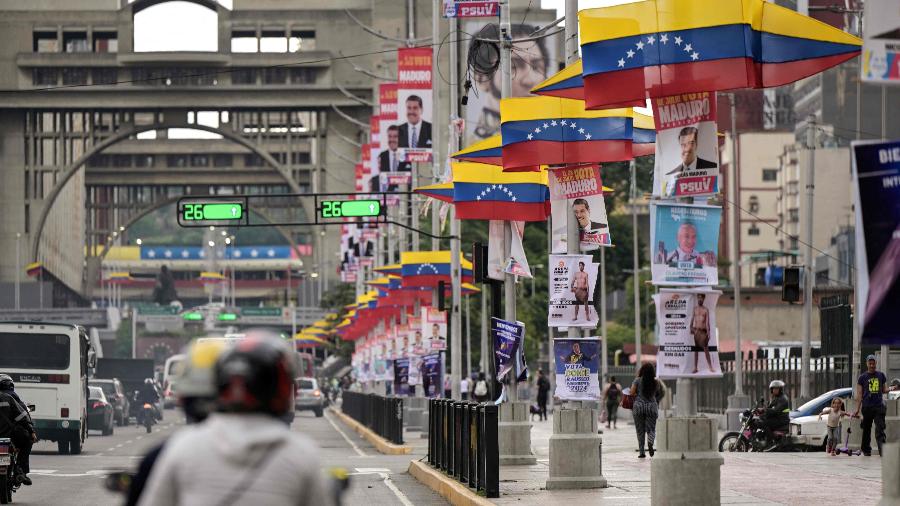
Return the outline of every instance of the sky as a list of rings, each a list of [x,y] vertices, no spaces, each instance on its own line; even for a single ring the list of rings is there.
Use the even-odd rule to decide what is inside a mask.
[[[606,7],[608,6],[634,2],[639,0],[578,0],[578,10],[599,7]],[[556,9],[558,18],[564,15],[565,0],[541,0],[541,9]]]

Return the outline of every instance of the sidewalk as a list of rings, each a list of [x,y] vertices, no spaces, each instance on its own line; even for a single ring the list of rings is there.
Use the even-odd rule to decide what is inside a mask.
[[[806,453],[724,453],[725,462],[721,468],[722,504],[783,505],[806,505],[838,501],[853,504],[876,504],[881,496],[881,459],[877,457],[831,457],[822,452]],[[621,419],[617,430],[603,428],[602,470],[610,486],[605,489],[561,491],[549,491],[544,489],[549,472],[549,441],[552,431],[552,420],[532,423],[532,447],[537,459],[536,465],[500,467],[500,484],[501,497],[492,501],[499,505],[538,505],[542,506],[582,504],[650,505],[650,458],[637,459],[635,428]]]

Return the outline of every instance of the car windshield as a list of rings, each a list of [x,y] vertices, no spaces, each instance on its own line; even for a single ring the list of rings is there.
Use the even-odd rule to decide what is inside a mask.
[[[100,387],[93,386],[89,388],[89,398],[96,399],[105,400],[105,397],[103,391]]]
[[[298,388],[304,390],[310,390],[315,389],[315,381],[307,379],[301,379],[297,380]]]
[[[818,411],[816,408],[824,403],[828,402],[833,397],[844,393],[840,390],[827,392],[815,398],[800,406],[796,411],[802,415],[817,414],[815,413],[810,413],[810,411]]]
[[[107,395],[113,395],[115,392],[115,385],[111,382],[95,382],[97,383],[91,382],[91,388],[99,388]]]

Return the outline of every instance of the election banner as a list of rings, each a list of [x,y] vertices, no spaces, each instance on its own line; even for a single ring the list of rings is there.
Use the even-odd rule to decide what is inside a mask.
[[[566,167],[549,170],[549,186],[551,198],[552,234],[552,253],[567,253],[567,234],[568,220],[573,219],[578,223],[580,251],[588,251],[597,249],[602,246],[611,246],[612,244],[605,204],[602,192],[602,181],[599,164],[589,164],[587,165]]]
[[[721,216],[721,208],[713,206],[657,203],[650,205],[652,258],[651,271],[653,285],[709,285],[713,286],[718,284],[718,270],[717,257]]]
[[[866,82],[884,84],[900,84],[900,10],[897,0],[866,0],[863,26],[865,27],[861,69],[862,80]]]
[[[664,97],[652,100],[653,112],[657,132],[653,196],[664,198],[700,196],[718,194],[719,165],[716,117],[716,93],[705,92]]]
[[[421,364],[422,370],[421,379],[425,396],[431,398],[443,396],[443,352],[434,352],[423,356]]]
[[[598,270],[590,255],[562,255],[552,254],[549,259],[550,279],[550,290],[548,323],[549,327],[596,327],[599,321],[598,316],[594,308],[594,289],[596,285]]]
[[[389,375],[387,367],[387,360],[383,358],[379,358],[374,361],[374,381],[383,381],[389,379]]]
[[[409,393],[410,360],[410,358],[398,358],[393,361],[393,371],[394,391],[395,395],[407,396]]]
[[[524,341],[525,328],[523,323],[519,322],[511,322],[495,317],[491,317],[491,334],[494,345],[495,365],[496,377],[501,380],[510,371],[517,367],[517,356],[518,350]]]
[[[600,339],[595,337],[586,338],[558,338],[553,341],[553,348],[555,360],[556,387],[555,396],[561,400],[598,400],[601,395],[599,379],[600,360],[599,351]]]
[[[856,189],[856,272],[857,276],[856,293],[858,299],[856,317],[860,327],[861,343],[868,345],[900,345],[900,141],[858,141],[851,144],[853,155],[853,172]]]
[[[398,62],[397,119],[398,144],[405,162],[432,162],[432,122],[433,118],[432,103],[432,67],[433,49],[429,48],[401,48],[397,50]]]
[[[433,307],[427,306],[421,308],[421,313],[422,323],[421,328],[425,334],[424,341],[424,346],[427,351],[446,350],[447,320],[447,315],[446,311],[441,311]]]
[[[719,360],[718,339],[715,314],[718,299],[722,292],[712,290],[692,289],[661,289],[658,294],[653,295],[656,311],[658,334],[657,372],[660,378],[699,378],[722,377],[722,372]]]
[[[430,347],[426,347],[426,344],[423,338],[421,319],[411,319],[410,322],[409,329],[407,332],[409,347],[409,354],[412,356],[422,356],[430,351]]]
[[[408,386],[414,387],[421,384],[421,357],[417,356],[409,356],[409,369]]]
[[[504,272],[515,276],[527,278],[532,278],[532,274],[528,263],[523,244],[525,221],[512,221],[508,224],[512,229],[511,240],[510,257],[505,260]]]
[[[446,18],[465,18],[488,17],[495,17],[499,16],[499,0],[443,0],[443,16]]]
[[[489,278],[501,281],[505,280],[505,264],[504,260],[505,244],[505,232],[506,222],[497,220],[490,220],[488,227],[488,257],[487,274]]]

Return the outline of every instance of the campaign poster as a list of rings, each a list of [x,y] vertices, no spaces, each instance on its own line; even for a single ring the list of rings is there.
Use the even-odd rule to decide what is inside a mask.
[[[403,159],[400,148],[397,101],[399,84],[395,83],[381,83],[379,87],[379,117],[380,121],[379,132],[379,152],[377,157],[380,191],[387,192],[394,192],[400,190],[400,185],[409,185],[411,181],[411,164]],[[387,205],[396,205],[399,201],[399,196],[389,196]]]
[[[393,373],[394,391],[395,395],[405,396],[409,395],[410,358],[398,358],[393,361]]]
[[[599,379],[600,361],[600,339],[595,337],[587,338],[558,338],[553,340],[553,347],[556,371],[556,385],[555,396],[561,400],[598,400],[601,396]]]
[[[505,260],[504,273],[511,274],[518,277],[528,278],[532,278],[532,276],[525,252],[523,243],[525,221],[513,221],[507,222],[512,229],[511,240],[510,257]]]
[[[396,327],[396,334],[394,337],[394,342],[395,356],[398,358],[405,358],[410,356],[409,325],[400,325]]]
[[[358,247],[356,247],[356,225],[341,225],[341,236],[340,249],[341,261],[340,274],[342,282],[351,283],[355,283],[359,267],[359,260],[357,255]]]
[[[421,366],[421,379],[425,396],[431,398],[443,396],[443,366],[442,362],[443,352],[433,352],[422,357]]]
[[[657,133],[656,138],[653,195],[662,198],[705,196],[717,194],[719,181],[719,164],[716,116],[716,95],[713,91],[664,97],[652,100],[653,112]]]
[[[701,378],[722,377],[722,372],[719,361],[718,340],[715,317],[717,302],[721,292],[717,291],[696,289],[690,290],[661,289],[658,294],[653,295],[656,311],[658,334],[657,373],[660,378]]]
[[[518,351],[524,341],[525,328],[523,323],[519,322],[511,322],[495,317],[491,317],[491,334],[494,345],[495,365],[496,377],[501,380],[510,371],[517,367],[517,357]]]
[[[409,357],[408,384],[410,386],[416,386],[421,384],[421,357],[413,355]]]
[[[525,97],[531,95],[532,88],[557,72],[561,62],[558,56],[562,39],[559,35],[528,40],[541,28],[540,24],[521,23],[521,18],[513,21],[509,37],[513,40],[511,56],[512,82],[510,97]],[[472,88],[468,93],[468,102],[465,108],[465,141],[462,145],[466,146],[500,133],[500,108],[502,73],[484,74],[471,70]],[[463,54],[470,54],[474,41],[479,38],[496,40],[500,39],[497,20],[477,19],[469,19],[460,22],[461,33],[466,34]],[[498,56],[490,46],[483,45],[474,54],[479,61],[486,62],[494,61]]]
[[[552,254],[549,259],[550,279],[550,291],[548,325],[552,327],[596,327],[599,321],[597,313],[594,307],[594,293],[598,272],[597,264],[593,264],[591,255],[562,255]]]
[[[447,312],[438,310],[437,308],[426,306],[421,308],[421,319],[422,323],[421,328],[424,333],[424,347],[429,351],[446,350],[447,322]]]
[[[864,39],[862,51],[862,63],[860,67],[863,81],[872,83],[885,84],[895,84],[900,83],[900,9],[896,0],[866,0],[864,12]]]
[[[652,258],[651,272],[653,285],[693,285],[714,286],[718,284],[718,270],[717,257],[721,216],[721,207],[681,204],[666,204],[658,203],[650,205]]]
[[[488,227],[488,259],[487,274],[489,278],[501,281],[505,279],[505,264],[504,260],[505,244],[505,234],[506,222],[497,220],[490,220]]]
[[[861,141],[852,143],[854,177],[856,189],[856,263],[858,308],[865,308],[857,312],[862,343],[869,345],[900,345],[900,141]]]
[[[551,198],[552,234],[552,253],[567,253],[567,234],[568,220],[573,219],[577,222],[579,233],[579,251],[588,251],[595,250],[602,246],[611,246],[612,242],[602,189],[600,166],[596,164],[586,164],[586,165],[566,167],[549,170],[549,186]]]
[[[398,145],[405,161],[412,163],[432,161],[432,122],[433,118],[432,69],[433,49],[428,48],[401,48],[397,50],[398,59],[397,121]]]

